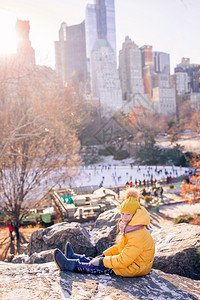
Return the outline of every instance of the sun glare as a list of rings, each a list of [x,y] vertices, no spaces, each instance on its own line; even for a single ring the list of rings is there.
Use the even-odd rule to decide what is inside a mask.
[[[15,17],[10,13],[6,11],[0,10],[0,52],[1,56],[2,54],[6,55],[7,54],[16,53],[17,49],[17,37],[15,31],[16,17]]]

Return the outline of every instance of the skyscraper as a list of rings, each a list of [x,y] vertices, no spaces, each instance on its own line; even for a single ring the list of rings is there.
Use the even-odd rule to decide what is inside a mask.
[[[144,88],[142,78],[141,52],[138,46],[127,36],[125,39],[125,41],[122,46],[122,50],[120,50],[119,55],[119,72],[123,95],[123,99],[128,99],[128,95],[137,93],[144,94]]]
[[[146,94],[148,94],[150,100],[152,100],[152,80],[154,72],[154,68],[153,55],[152,46],[148,45],[143,45],[145,46],[140,47],[141,52],[142,64],[142,70],[143,78],[144,90]]]
[[[91,52],[94,46],[95,42],[97,38],[97,19],[96,14],[95,5],[91,4],[88,4],[86,8],[86,12],[85,27],[86,48],[87,66],[87,70],[90,71],[90,60]]]
[[[200,65],[190,63],[190,59],[185,57],[181,59],[181,63],[177,65],[174,71],[175,71],[176,81],[176,86],[177,94],[179,94],[178,103],[178,108],[182,107],[183,104],[186,100],[189,101],[191,109],[194,110],[200,110]]]
[[[27,69],[36,67],[35,66],[35,52],[31,45],[31,41],[29,40],[29,36],[30,26],[29,21],[21,20],[17,20],[15,27],[16,33],[18,37],[18,38],[17,59],[21,66],[22,67]]]
[[[85,22],[86,30],[86,49],[87,59],[89,63],[92,50],[97,39],[106,39],[109,43],[114,52],[116,57],[116,40],[115,17],[115,11],[114,0],[96,0],[94,5],[88,4],[86,8],[86,18]],[[89,71],[89,64],[88,69]]]
[[[170,85],[170,81],[169,79],[170,75],[163,73],[157,73],[159,74],[154,74],[153,83],[153,103],[155,111],[159,114],[163,114],[165,115],[172,116],[176,114],[176,95],[175,88],[171,88]]]
[[[86,59],[85,26],[84,20],[82,23],[77,25],[67,26],[67,24],[63,22],[61,25],[59,32],[59,41],[55,42],[56,66],[56,70],[62,79],[63,83],[67,83],[75,77],[76,77],[79,82],[85,82],[86,76]]]
[[[119,53],[119,73],[121,84],[123,96],[123,100],[126,100],[124,108],[125,111],[131,111],[135,105],[140,105],[148,109],[152,110],[152,108],[147,94],[145,94],[142,76],[142,70],[141,51],[137,45],[127,36],[124,43],[123,42],[122,48]]]
[[[153,66],[153,57],[152,46],[148,45],[143,45],[145,46],[140,47],[142,60],[142,69],[145,66]]]
[[[189,78],[188,73],[183,70],[179,69],[181,70],[177,70],[174,75],[175,79],[175,83],[177,94],[178,95],[182,95],[186,94],[190,92],[190,84],[191,86],[190,80],[190,76]]]
[[[91,56],[91,72],[92,92],[94,97],[98,99],[102,107],[106,111],[116,111],[122,107],[122,95],[119,78],[117,70],[116,62],[114,52],[110,45],[106,39],[97,39],[92,51]]]
[[[114,0],[105,0],[106,8],[106,13],[107,31],[107,39],[109,42],[116,56],[116,34],[115,17],[115,5]]]
[[[157,51],[153,53],[154,57],[154,71],[157,73],[162,73],[170,75],[170,55],[167,53]]]
[[[107,11],[106,7],[105,0],[96,0],[96,4],[95,9],[96,9],[96,13],[97,25],[96,23],[97,29],[97,33],[98,39],[107,39]]]
[[[189,58],[182,58],[181,63],[177,65],[177,66],[175,69],[175,73],[176,73],[180,71],[185,72],[187,73],[190,85],[191,92],[196,93],[200,93],[200,65],[196,64],[191,64]]]

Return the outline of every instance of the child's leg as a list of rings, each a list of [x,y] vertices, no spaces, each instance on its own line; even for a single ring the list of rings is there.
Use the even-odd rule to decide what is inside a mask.
[[[109,274],[107,273],[111,274],[112,273],[112,269],[109,269],[103,266],[95,266],[91,264],[87,263],[83,263],[79,262],[76,266],[76,271],[81,273],[98,274]]]
[[[68,271],[85,273],[98,274],[112,273],[112,269],[109,269],[103,266],[95,266],[91,264],[87,263],[81,262],[77,259],[69,259],[58,249],[57,248],[54,252],[54,256],[53,257],[55,262],[57,266],[60,271]]]
[[[70,242],[67,242],[65,246],[64,256],[65,254],[66,258],[73,259],[77,259],[81,262],[89,263],[93,258],[91,257],[87,257],[84,255],[82,255],[74,253],[71,245]]]

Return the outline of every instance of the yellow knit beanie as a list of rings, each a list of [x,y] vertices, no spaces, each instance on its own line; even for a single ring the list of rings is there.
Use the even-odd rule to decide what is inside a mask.
[[[120,210],[120,215],[123,212],[128,212],[134,214],[135,214],[136,210],[140,208],[141,208],[141,207],[137,199],[133,197],[130,197],[124,201],[123,202],[121,205]]]

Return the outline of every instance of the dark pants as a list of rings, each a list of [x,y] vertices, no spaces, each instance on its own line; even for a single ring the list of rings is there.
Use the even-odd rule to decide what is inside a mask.
[[[94,258],[90,257],[87,257],[89,258],[84,257],[84,261],[83,263],[80,259],[76,266],[76,271],[81,273],[98,274],[111,274],[113,272],[112,269],[107,268],[104,266],[94,266],[93,264],[89,264],[89,262]]]

